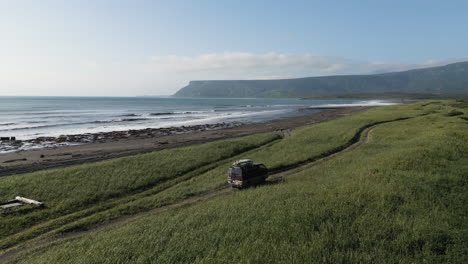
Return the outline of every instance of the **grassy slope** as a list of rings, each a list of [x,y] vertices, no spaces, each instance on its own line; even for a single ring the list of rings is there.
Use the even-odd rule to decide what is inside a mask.
[[[129,157],[121,158],[90,164],[61,169],[56,169],[21,175],[0,178],[0,200],[8,200],[18,195],[28,197],[42,201],[46,204],[47,208],[30,212],[27,208],[21,208],[17,211],[3,215],[0,221],[0,238],[12,234],[25,228],[32,224],[96,205],[114,198],[120,197],[153,187],[203,166],[255,148],[277,139],[277,134],[263,134],[239,139],[221,141],[200,145],[166,150]]]
[[[85,253],[80,260],[88,258],[98,261],[100,256],[123,258],[134,248],[127,243],[144,240],[143,247],[134,249],[142,254],[142,258],[153,259],[160,256],[160,261],[176,261],[175,257],[183,257],[179,260],[193,261],[198,254],[207,262],[213,257],[217,259],[251,260],[259,259],[266,254],[276,253],[278,258],[292,256],[286,253],[292,245],[302,245],[299,249],[295,247],[297,257],[306,256],[315,249],[322,251],[326,249],[331,252],[327,257],[336,259],[341,256],[348,259],[354,257],[341,250],[326,247],[342,240],[332,235],[337,219],[344,233],[349,225],[358,215],[352,211],[360,209],[368,211],[374,200],[382,202],[383,196],[373,200],[367,197],[373,195],[365,192],[357,200],[353,198],[357,191],[363,191],[362,184],[365,178],[359,171],[371,171],[370,178],[376,175],[388,176],[385,167],[392,171],[395,166],[390,162],[402,157],[402,150],[412,149],[416,146],[403,141],[401,133],[402,126],[398,125],[393,129],[396,139],[379,142],[377,135],[381,135],[378,131],[394,124],[386,124],[373,131],[372,145],[360,148],[361,152],[365,149],[373,153],[361,153],[354,151],[342,156],[337,164],[327,162],[293,177],[285,184],[258,188],[239,193],[186,210],[177,211],[157,217],[145,218],[126,228],[116,230],[109,234],[101,234],[95,239],[101,239],[105,245],[94,244],[94,237],[79,241],[80,246],[73,250],[68,246],[56,248],[50,256],[62,257],[76,253],[81,254],[92,245],[94,256]],[[446,107],[440,104],[431,104],[426,106],[418,105],[383,108],[353,117],[301,129],[291,137],[254,153],[255,159],[263,158],[270,167],[277,168],[290,165],[285,160],[292,162],[300,162],[329,149],[348,140],[354,129],[377,120],[387,119],[436,111],[447,111]],[[442,136],[436,134],[426,138],[421,135],[433,130],[420,129],[428,124],[428,118],[436,118],[434,123],[445,128],[440,122],[453,121],[452,127],[444,129],[445,132],[463,128],[463,120],[456,116],[449,119],[443,114],[434,114],[420,118],[419,125],[414,127],[412,121],[400,121],[396,124],[407,122],[414,131],[408,131],[412,144],[419,140],[420,148],[433,149],[426,142],[433,143]],[[222,184],[225,165],[173,187],[161,193],[169,192],[168,196],[186,195]],[[306,233],[309,237],[317,230],[316,225],[311,231],[307,228],[312,224],[326,225],[327,221],[331,221],[327,232],[321,233],[323,240],[313,240],[313,245],[300,240]],[[356,255],[362,245],[360,239],[358,244],[349,246],[347,241],[342,248]],[[360,219],[365,226],[379,218]],[[146,228],[150,232],[144,237],[136,237]],[[361,248],[372,257],[378,256],[367,248]],[[422,167],[408,171],[409,176],[421,170]],[[398,210],[400,198],[389,196],[391,201],[396,200]],[[457,150],[451,146],[444,143],[441,148]],[[456,150],[453,159],[458,159],[461,152]],[[381,187],[382,195],[392,189]],[[336,206],[345,208],[342,212],[333,210]],[[414,257],[414,253],[403,253],[408,258]],[[167,243],[170,245],[164,251],[160,246]],[[262,250],[251,250],[249,243]],[[376,209],[385,209],[388,205],[384,203]],[[415,157],[424,152],[415,149]],[[279,243],[266,243],[272,238]],[[182,254],[174,254],[174,250],[182,250]],[[315,215],[315,211],[324,213],[324,216]],[[222,243],[216,248],[210,248],[218,242]],[[431,171],[441,166],[434,166],[427,169]],[[201,243],[187,243],[192,239]],[[246,255],[244,259],[239,253],[244,251]],[[372,158],[372,167],[366,164]],[[392,130],[388,129],[385,133],[391,135]],[[390,254],[384,250],[378,254]],[[123,235],[123,239],[116,239],[119,235]],[[157,250],[146,250],[151,246]],[[271,252],[271,246],[278,247]],[[376,222],[376,228],[382,223]],[[250,226],[241,223],[253,223]],[[298,244],[294,241],[298,235]],[[320,168],[328,164],[328,168]],[[213,235],[209,231],[217,231]],[[311,222],[310,218],[317,220]],[[149,227],[147,221],[152,223]],[[436,156],[436,160],[442,160]]]
[[[260,135],[223,143],[212,143],[205,145],[159,152],[59,170],[54,170],[0,179],[0,186],[5,186],[4,198],[21,193],[28,193],[28,197],[34,197],[47,203],[51,209],[9,215],[1,219],[1,233],[7,236],[0,241],[0,248],[8,248],[20,242],[50,231],[54,233],[86,228],[94,224],[157,207],[194,195],[219,188],[225,184],[225,178],[218,175],[223,175],[229,163],[236,159],[248,156],[264,162],[272,169],[287,167],[319,156],[347,143],[360,128],[373,123],[398,118],[415,116],[434,111],[442,106],[432,104],[424,106],[420,105],[404,105],[375,109],[369,112],[330,122],[302,128],[295,131],[293,136],[269,145],[215,164],[208,165],[185,175],[182,171],[209,163],[220,156],[229,157],[254,146],[252,142],[260,141],[257,147],[275,138],[271,135]],[[139,187],[134,185],[135,179],[143,179],[148,190],[138,193]],[[163,183],[158,179],[158,175],[174,179]],[[47,222],[25,229],[37,220]],[[209,170],[208,172],[184,183],[182,182],[203,172]],[[115,184],[108,184],[111,179],[121,190],[114,191]],[[173,164],[184,164],[175,172]],[[110,187],[102,189],[93,187],[95,184]],[[153,172],[155,167],[159,167],[157,173]],[[55,186],[64,186],[65,191]],[[164,170],[172,173],[164,175]],[[102,172],[108,177],[101,177]],[[49,183],[52,178],[55,184]],[[114,199],[114,196],[125,198]],[[216,169],[210,170],[210,166]]]
[[[224,176],[227,167],[235,160],[247,157],[264,162],[272,170],[289,167],[320,156],[338,147],[345,145],[356,133],[359,129],[373,123],[404,117],[411,117],[433,111],[434,106],[430,105],[426,107],[402,106],[376,109],[368,113],[364,113],[351,117],[313,126],[304,127],[295,131],[293,136],[255,150],[235,156],[216,164],[215,168],[165,190],[159,193],[116,206],[108,210],[94,214],[90,216],[59,228],[59,232],[81,229],[93,224],[116,218],[122,215],[128,215],[164,205],[198,194],[218,189],[226,185]]]

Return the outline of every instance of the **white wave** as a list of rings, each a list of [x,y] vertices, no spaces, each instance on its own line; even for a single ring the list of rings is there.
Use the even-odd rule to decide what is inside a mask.
[[[218,115],[208,116],[202,119],[197,119],[185,121],[172,122],[168,122],[160,127],[174,127],[184,125],[194,125],[214,123],[219,122],[234,121],[241,118],[250,117],[270,115],[274,116],[274,114],[278,114],[288,112],[291,110],[283,109],[281,110],[260,111],[258,112],[248,112],[250,113],[241,112],[223,113]]]
[[[19,115],[7,116],[0,116],[0,124],[16,123],[9,125],[0,125],[0,133],[5,136],[15,136],[20,140],[31,139],[44,136],[56,137],[62,135],[67,135],[143,129],[207,124],[236,121],[247,122],[254,122],[265,121],[293,115],[297,109],[309,107],[318,108],[361,106],[375,106],[396,104],[395,102],[380,100],[340,100],[316,101],[298,100],[293,103],[287,100],[283,101],[260,100],[256,102],[243,101],[239,104],[234,103],[225,105],[221,102],[213,102],[220,99],[215,99],[205,105],[197,103],[192,105],[188,104],[139,105],[128,106],[124,105],[113,109],[98,108],[94,103],[88,108],[77,111],[68,109],[47,111],[30,111],[38,116],[30,115],[26,112]],[[162,113],[159,115],[151,115],[151,113]],[[163,113],[171,113],[166,115]]]
[[[315,108],[330,108],[332,107],[337,108],[351,107],[368,106],[378,106],[395,105],[400,103],[395,102],[379,100],[371,100],[369,101],[360,101],[355,103],[345,104],[323,104],[311,105]]]
[[[57,147],[70,146],[80,145],[83,143],[60,142],[62,143],[52,142],[42,142],[40,143],[25,143],[18,147],[13,146],[9,145],[3,144],[0,145],[0,155],[5,154],[13,153],[21,151],[36,150],[36,149],[53,148]]]

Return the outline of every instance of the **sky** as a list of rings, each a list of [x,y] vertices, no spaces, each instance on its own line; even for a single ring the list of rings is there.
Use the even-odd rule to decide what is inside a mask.
[[[468,0],[437,1],[425,0],[361,1],[334,1],[216,0],[170,0],[164,1],[122,0],[40,0],[0,0],[0,96],[120,96],[171,95],[191,80],[232,79],[270,79],[349,74],[364,74],[395,71],[434,66],[468,60]]]

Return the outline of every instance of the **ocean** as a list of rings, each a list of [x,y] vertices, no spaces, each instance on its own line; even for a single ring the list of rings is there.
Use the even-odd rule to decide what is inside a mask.
[[[62,135],[68,135],[136,129],[171,127],[227,122],[260,122],[305,114],[300,109],[311,107],[332,107],[362,105],[380,105],[393,104],[388,101],[336,100],[267,99],[234,99],[210,98],[130,97],[126,98],[118,97],[0,97],[0,137],[13,137],[20,140],[26,140],[44,136],[55,137]]]

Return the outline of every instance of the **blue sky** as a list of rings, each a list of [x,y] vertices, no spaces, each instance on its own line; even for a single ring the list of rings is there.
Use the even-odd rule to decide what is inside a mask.
[[[468,1],[253,1],[189,1],[77,1],[45,1],[0,0],[0,95],[117,95],[121,96],[171,94],[191,80],[200,79],[253,79],[286,78],[339,74],[371,73],[434,66],[467,59],[468,36],[466,32],[468,24]]]

